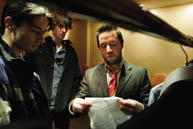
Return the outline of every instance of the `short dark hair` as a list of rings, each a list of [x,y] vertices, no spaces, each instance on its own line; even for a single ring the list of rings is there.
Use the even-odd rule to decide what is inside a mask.
[[[123,45],[124,41],[122,35],[120,31],[116,26],[108,24],[105,24],[101,26],[98,30],[96,36],[97,40],[97,44],[98,48],[100,47],[99,40],[98,38],[100,33],[107,31],[115,31],[117,35],[118,39],[120,42],[123,47]]]
[[[10,2],[6,4],[2,12],[1,21],[1,26],[2,24],[1,30],[3,34],[5,30],[5,26],[4,19],[8,16],[12,17],[13,23],[16,27],[18,27],[23,23],[29,23],[29,24],[33,21],[34,17],[41,16],[45,16],[47,17],[49,22],[49,26],[51,27],[52,21],[51,17],[51,13],[49,12],[48,8],[47,8],[43,6],[38,5],[34,3],[25,2],[20,0],[13,0],[15,1],[10,1]]]
[[[69,29],[73,28],[72,27],[72,19],[68,16],[66,16],[57,12],[53,12],[53,20],[52,29],[57,25],[55,24],[61,23],[59,22],[65,23],[66,27]]]

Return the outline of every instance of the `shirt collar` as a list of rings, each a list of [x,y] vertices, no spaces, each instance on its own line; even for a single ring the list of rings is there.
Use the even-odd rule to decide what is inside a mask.
[[[120,72],[123,66],[123,60],[122,60],[119,65],[115,68],[114,69],[109,65],[105,62],[104,64],[105,66],[106,73],[111,73],[109,74],[115,73],[116,73],[116,74]]]

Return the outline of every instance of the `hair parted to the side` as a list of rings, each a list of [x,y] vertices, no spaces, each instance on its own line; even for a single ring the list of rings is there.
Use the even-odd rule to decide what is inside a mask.
[[[103,32],[110,31],[115,31],[117,35],[118,39],[120,42],[123,47],[123,45],[124,41],[122,35],[120,31],[116,26],[109,24],[103,24],[98,30],[96,34],[97,42],[98,49],[100,46],[99,40],[98,37],[99,39],[99,34]]]
[[[61,23],[59,22],[65,23],[66,27],[69,29],[73,28],[72,27],[72,19],[68,16],[63,15],[65,14],[61,14],[57,12],[52,12],[53,14],[53,18],[52,16],[53,20],[52,29],[54,28],[56,24]]]
[[[40,16],[44,16],[48,18],[49,22],[49,28],[47,29],[51,29],[52,20],[52,16],[47,7],[41,6],[34,3],[30,3],[25,1],[19,0],[15,0],[8,2],[5,6],[2,12],[1,21],[1,33],[3,34],[5,30],[5,26],[4,19],[8,16],[10,16],[12,18],[13,24],[17,27],[18,27],[23,23],[31,23],[35,17]]]

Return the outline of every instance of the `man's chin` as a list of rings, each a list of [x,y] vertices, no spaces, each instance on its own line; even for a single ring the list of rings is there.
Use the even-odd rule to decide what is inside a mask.
[[[61,35],[60,38],[62,41],[65,37],[65,35]]]
[[[105,62],[109,65],[115,65],[120,63],[121,61],[122,60],[118,60],[112,59],[114,60],[105,59]]]
[[[108,65],[112,65],[116,64],[116,62],[111,60],[106,60],[106,62]]]

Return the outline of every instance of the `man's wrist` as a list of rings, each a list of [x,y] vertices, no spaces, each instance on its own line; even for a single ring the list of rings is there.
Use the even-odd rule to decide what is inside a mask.
[[[71,115],[75,115],[77,113],[73,112],[72,108],[73,104],[73,100],[71,101],[70,102],[68,108],[69,111]]]

